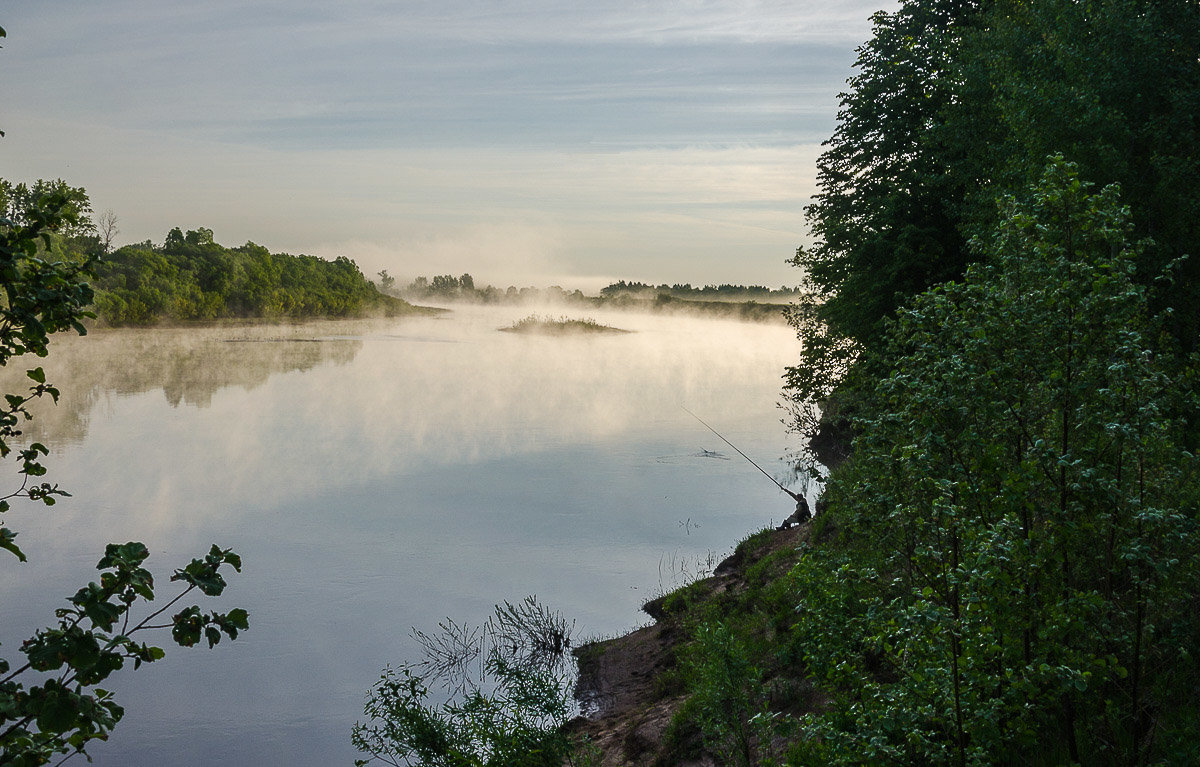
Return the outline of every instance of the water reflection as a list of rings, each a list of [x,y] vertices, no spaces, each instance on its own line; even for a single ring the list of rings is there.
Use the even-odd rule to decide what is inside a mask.
[[[95,330],[83,337],[64,332],[52,340],[53,355],[41,361],[30,358],[0,370],[0,391],[16,392],[30,385],[23,372],[40,364],[45,370],[49,381],[63,392],[56,407],[45,401],[34,405],[35,419],[24,430],[27,439],[61,447],[84,439],[92,410],[109,397],[161,391],[170,406],[209,407],[216,392],[233,385],[248,391],[262,386],[274,374],[310,370],[321,365],[347,365],[362,348],[362,340],[323,337],[330,328],[322,324],[242,326],[125,330]]]
[[[156,572],[166,571],[216,543],[240,552],[247,565],[222,602],[251,611],[251,632],[210,652],[171,652],[165,662],[111,684],[129,713],[110,743],[95,748],[98,765],[349,764],[354,759],[348,736],[367,689],[385,663],[404,661],[420,651],[408,636],[409,626],[434,627],[443,616],[478,623],[497,602],[533,595],[578,621],[582,634],[613,633],[639,621],[638,606],[671,583],[676,567],[725,551],[741,537],[791,513],[791,500],[722,445],[679,406],[686,405],[768,469],[784,474],[775,458],[789,447],[775,407],[782,368],[795,357],[796,342],[787,328],[675,317],[596,314],[597,321],[637,332],[615,336],[539,337],[496,332],[529,311],[478,308],[438,319],[301,326],[284,342],[279,328],[229,331],[134,331],[76,339],[57,348],[46,370],[64,392],[63,404],[40,425],[51,448],[50,477],[76,495],[51,509],[13,509],[9,517],[32,561],[24,566],[0,557],[0,642],[11,648],[45,621],[56,602],[88,579],[105,541],[144,540]]]

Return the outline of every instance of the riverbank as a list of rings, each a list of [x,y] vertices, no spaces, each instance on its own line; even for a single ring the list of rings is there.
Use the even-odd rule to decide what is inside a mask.
[[[451,313],[449,308],[416,305],[390,296],[380,296],[387,300],[356,314],[340,315],[331,314],[314,316],[281,314],[218,317],[209,319],[183,319],[166,314],[157,316],[140,323],[107,322],[103,316],[84,321],[84,325],[89,329],[123,330],[209,328],[271,326],[291,326],[325,322],[339,322],[359,320],[390,319],[405,317],[434,317]]]
[[[665,294],[660,294],[653,298],[644,298],[625,295],[590,299],[598,307],[671,314],[676,313],[753,322],[785,323],[789,304],[765,303],[754,301],[730,301],[681,298]]]
[[[691,653],[701,625],[714,619],[767,643],[777,643],[782,649],[780,611],[789,611],[786,576],[820,527],[811,521],[785,530],[766,529],[742,541],[731,556],[719,564],[710,576],[646,603],[642,608],[655,622],[618,637],[583,645],[575,650],[580,673],[575,692],[584,714],[567,725],[569,733],[586,739],[599,748],[603,767],[713,767],[724,762],[706,746],[687,679],[695,675]],[[820,708],[823,699],[808,679],[780,653],[771,665],[761,669],[758,692],[771,701],[773,710],[795,715]]]
[[[498,306],[527,306],[541,309],[595,311],[613,310],[634,313],[688,316],[716,319],[730,319],[749,322],[786,325],[789,304],[749,301],[685,299],[663,294],[650,298],[625,295],[587,297],[578,292],[553,294],[531,292],[526,296],[519,295],[509,298],[500,293],[495,296],[471,294],[462,295],[406,294],[409,299],[449,305]]]

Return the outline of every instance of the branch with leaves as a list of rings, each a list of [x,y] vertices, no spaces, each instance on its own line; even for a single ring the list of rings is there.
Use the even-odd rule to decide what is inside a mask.
[[[176,645],[191,647],[204,641],[212,648],[224,637],[234,639],[249,626],[245,609],[204,613],[197,604],[180,609],[167,621],[163,617],[191,592],[218,597],[226,588],[225,570],[241,571],[241,559],[231,551],[213,546],[207,554],[175,572],[171,579],[183,585],[179,595],[135,621],[134,607],[154,601],[154,577],[142,566],[149,553],[143,543],[109,544],[97,566],[101,577],[80,589],[55,614],[57,625],[39,630],[20,646],[26,660],[14,669],[9,660],[0,657],[0,764],[24,767],[62,762],[83,753],[92,741],[106,739],[125,713],[109,691],[96,686],[131,662],[134,669],[164,657],[164,650],[143,640],[150,632],[169,630]],[[69,329],[85,335],[82,319],[94,317],[87,309],[94,295],[86,279],[94,262],[70,263],[50,259],[59,237],[82,224],[87,202],[64,184],[52,185],[27,198],[20,211],[12,211],[7,186],[0,185],[6,201],[0,214],[0,367],[25,354],[46,357],[51,334]],[[60,394],[39,367],[26,372],[33,384],[26,392],[5,394],[0,405],[0,458],[15,456],[21,487],[0,497],[0,514],[7,512],[16,497],[49,506],[68,493],[39,479],[47,473],[40,460],[49,450],[39,442],[16,448],[23,423],[31,419],[30,403],[47,395],[56,403]],[[0,523],[0,546],[24,562],[27,557],[15,543],[17,533]]]
[[[141,542],[108,545],[96,568],[102,573],[98,582],[89,583],[68,600],[70,606],[56,609],[57,626],[40,630],[20,646],[27,662],[11,672],[7,660],[0,661],[0,763],[23,765],[47,764],[55,755],[67,755],[57,763],[85,751],[90,740],[105,740],[124,713],[108,691],[95,687],[131,661],[134,669],[164,657],[164,650],[141,641],[145,632],[170,628],[172,638],[179,646],[194,646],[203,639],[213,648],[226,635],[232,640],[249,627],[246,610],[204,613],[195,604],[178,612],[165,625],[154,622],[194,590],[208,596],[219,596],[227,585],[221,569],[226,566],[240,572],[241,560],[234,552],[213,546],[207,555],[176,571],[171,579],[186,585],[172,600],[135,623],[132,608],[139,603],[149,604],[155,598],[153,575],[142,566],[149,553]]]

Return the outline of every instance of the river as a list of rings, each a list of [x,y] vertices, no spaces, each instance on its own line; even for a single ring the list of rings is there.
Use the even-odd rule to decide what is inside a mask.
[[[646,621],[639,604],[707,569],[743,537],[788,515],[795,504],[684,410],[687,406],[781,479],[790,441],[777,406],[783,367],[797,358],[798,342],[784,325],[626,313],[559,311],[634,331],[628,334],[546,337],[497,332],[529,312],[528,308],[462,307],[436,318],[110,331],[56,339],[43,367],[64,393],[58,407],[42,409],[27,434],[51,446],[48,478],[73,494],[52,508],[18,506],[5,515],[31,562],[0,556],[0,644],[11,662],[22,640],[52,620],[53,609],[90,578],[107,541],[144,540],[161,598],[174,593],[167,575],[213,543],[236,550],[246,565],[222,597],[201,607],[249,610],[251,630],[210,650],[177,648],[161,635],[168,657],[141,670],[119,672],[104,685],[127,710],[110,741],[89,748],[99,767],[351,764],[356,755],[348,740],[367,691],[384,666],[418,659],[410,627],[434,630],[442,618],[481,623],[496,602],[532,595],[575,621],[579,638],[613,635]],[[5,392],[19,384],[8,369]]]

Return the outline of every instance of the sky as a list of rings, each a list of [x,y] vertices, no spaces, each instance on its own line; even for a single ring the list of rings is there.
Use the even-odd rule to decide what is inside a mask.
[[[7,32],[0,60],[0,176],[13,181],[59,178],[89,191],[95,211],[114,210],[120,222],[117,242],[162,241],[170,228],[208,227],[225,246],[254,241],[276,252],[352,257],[369,277],[384,268],[403,282],[419,275],[472,273],[477,284],[559,286],[591,292],[618,278],[656,283],[794,285],[799,274],[784,262],[808,239],[802,210],[815,190],[815,159],[835,126],[838,99],[875,11],[892,7],[883,0],[572,0],[190,0],[186,3],[143,0],[9,0],[0,7],[0,24]]]

